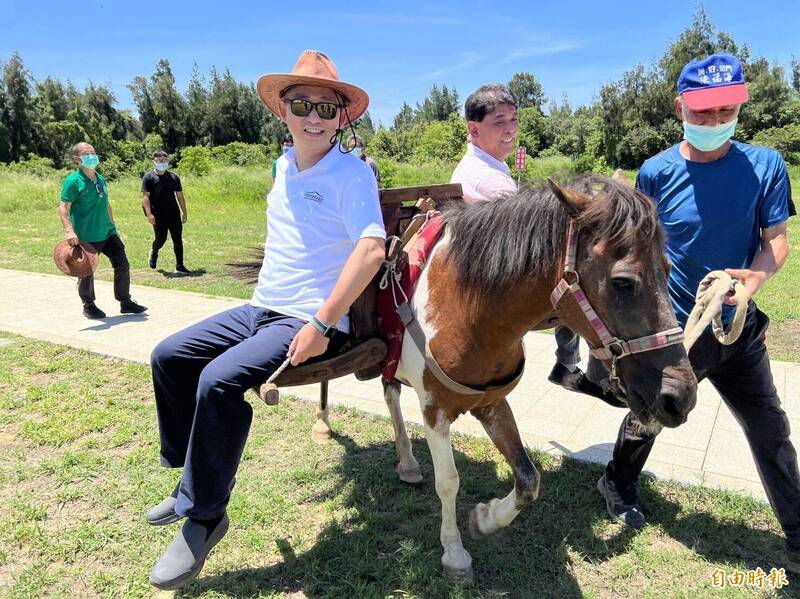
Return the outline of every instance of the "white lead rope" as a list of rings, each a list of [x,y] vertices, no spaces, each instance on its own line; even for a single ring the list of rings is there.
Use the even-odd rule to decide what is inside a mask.
[[[684,345],[687,352],[710,323],[715,336],[722,345],[730,345],[738,339],[741,333],[746,315],[748,302],[745,289],[741,282],[721,270],[711,271],[701,282],[696,293],[696,302],[685,327],[685,336]],[[731,290],[736,303],[736,312],[728,331],[725,331],[722,322],[722,309],[725,298],[729,296]]]

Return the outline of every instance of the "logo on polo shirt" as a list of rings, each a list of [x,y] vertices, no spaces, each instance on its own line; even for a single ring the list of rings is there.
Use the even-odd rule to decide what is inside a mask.
[[[311,191],[307,192],[304,192],[304,198],[307,200],[313,201],[317,203],[322,203],[323,197],[319,192],[315,191]]]

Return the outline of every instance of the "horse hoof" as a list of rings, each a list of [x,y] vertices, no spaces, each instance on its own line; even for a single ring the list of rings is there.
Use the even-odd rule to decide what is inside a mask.
[[[443,564],[444,572],[453,582],[465,584],[472,584],[474,581],[473,569],[471,565],[466,568],[460,568],[450,567]]]
[[[423,482],[423,478],[419,466],[411,467],[413,468],[403,469],[398,464],[397,471],[399,477],[402,482],[412,485],[417,485]]]
[[[488,506],[482,503],[478,503],[471,511],[469,517],[468,531],[472,539],[479,540],[486,537],[494,531],[486,533],[481,530],[479,524],[479,518],[486,519],[489,510]]]

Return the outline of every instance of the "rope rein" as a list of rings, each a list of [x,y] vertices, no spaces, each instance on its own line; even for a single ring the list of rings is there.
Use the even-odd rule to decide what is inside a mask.
[[[684,344],[687,353],[695,342],[710,323],[716,339],[723,345],[729,345],[735,342],[740,336],[746,315],[748,301],[743,284],[723,271],[717,270],[707,274],[698,287],[695,299],[695,305],[688,319],[684,332],[685,337]],[[725,298],[731,295],[731,291],[736,304],[736,312],[728,331],[725,331],[722,322],[722,308]]]

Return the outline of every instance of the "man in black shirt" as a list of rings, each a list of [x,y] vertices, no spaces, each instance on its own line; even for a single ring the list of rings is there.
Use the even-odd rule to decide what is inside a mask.
[[[172,240],[176,261],[176,273],[184,275],[190,274],[183,261],[182,224],[187,223],[187,210],[180,179],[177,174],[168,171],[169,164],[167,152],[158,149],[152,155],[155,168],[144,175],[141,186],[143,209],[148,221],[153,225],[155,236],[149,255],[149,265],[152,270],[156,268],[159,251],[166,241],[168,232]]]

